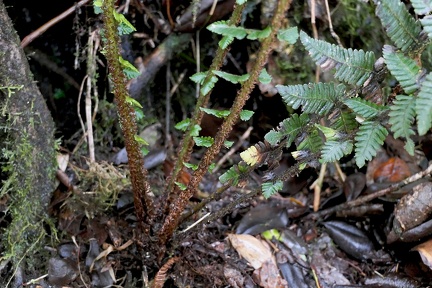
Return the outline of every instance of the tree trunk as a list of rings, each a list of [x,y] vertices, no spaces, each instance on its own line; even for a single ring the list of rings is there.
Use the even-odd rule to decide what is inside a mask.
[[[0,144],[2,163],[1,169],[7,175],[0,190],[0,196],[7,194],[11,200],[8,204],[8,211],[12,219],[1,239],[0,249],[2,253],[1,257],[11,260],[14,268],[16,268],[14,286],[22,284],[22,281],[28,281],[33,267],[40,267],[46,263],[41,263],[40,252],[47,235],[46,230],[47,210],[54,186],[55,158],[54,135],[54,124],[44,99],[34,81],[25,55],[2,0],[0,0],[0,127],[2,131],[0,137]],[[0,287],[6,287],[1,282],[12,278],[0,279]]]

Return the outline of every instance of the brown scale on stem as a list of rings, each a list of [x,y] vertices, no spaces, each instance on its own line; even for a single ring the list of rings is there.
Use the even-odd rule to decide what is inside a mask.
[[[227,116],[215,138],[214,143],[206,152],[201,161],[198,168],[193,175],[191,180],[186,190],[182,191],[178,198],[173,202],[172,208],[163,225],[159,233],[159,241],[161,245],[165,245],[167,240],[171,237],[178,224],[181,214],[184,210],[190,198],[196,190],[202,178],[213,160],[220,150],[224,142],[231,131],[233,126],[237,121],[245,103],[258,79],[259,74],[266,62],[277,32],[281,26],[283,18],[290,5],[291,0],[281,0],[278,4],[275,14],[271,24],[272,32],[262,43],[261,48],[258,54],[257,59],[254,64],[248,80],[244,82],[241,89],[238,93],[233,105],[231,109],[231,113]]]
[[[119,48],[120,39],[117,30],[118,24],[114,17],[114,0],[105,0],[102,6],[106,41],[105,42],[105,55],[108,62],[109,70],[113,86],[113,91],[117,106],[120,124],[125,140],[125,144],[128,155],[131,178],[132,190],[133,190],[135,211],[139,222],[146,234],[150,234],[150,227],[154,213],[154,205],[151,196],[150,186],[146,178],[147,170],[143,168],[144,162],[139,145],[135,139],[135,135],[137,135],[137,128],[134,108],[125,99],[130,96],[126,87],[127,80],[122,68],[119,58],[120,53]]]

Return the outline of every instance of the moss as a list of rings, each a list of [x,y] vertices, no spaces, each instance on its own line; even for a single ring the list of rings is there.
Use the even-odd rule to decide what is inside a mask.
[[[4,251],[1,257],[4,260],[11,260],[15,267],[20,266],[22,262],[27,264],[27,269],[31,271],[35,268],[39,268],[44,264],[40,262],[42,258],[36,255],[42,253],[45,240],[48,236],[44,226],[49,225],[54,236],[56,235],[53,223],[48,219],[41,202],[36,199],[37,195],[34,192],[32,177],[19,177],[26,173],[38,173],[32,170],[32,162],[31,158],[34,153],[35,149],[30,143],[28,137],[22,137],[20,143],[12,148],[11,144],[9,148],[3,148],[2,155],[4,159],[7,159],[7,164],[2,167],[2,171],[9,174],[8,179],[3,183],[5,184],[0,191],[0,195],[8,194],[11,200],[9,207],[9,211],[12,220],[6,229],[3,230],[2,242],[4,246]],[[53,173],[53,171],[41,171],[41,173]]]

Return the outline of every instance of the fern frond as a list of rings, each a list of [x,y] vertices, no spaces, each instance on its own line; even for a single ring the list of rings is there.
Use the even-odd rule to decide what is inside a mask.
[[[424,30],[427,34],[429,38],[432,38],[432,15],[428,15],[421,19],[420,21],[424,29]]]
[[[392,103],[395,105],[389,106],[391,110],[389,114],[389,123],[392,125],[390,129],[394,134],[394,138],[403,137],[406,139],[406,143],[405,148],[410,155],[414,156],[414,142],[410,137],[415,134],[415,133],[411,127],[413,123],[415,118],[415,114],[416,98],[411,96],[401,95],[397,95],[396,100]]]
[[[388,68],[391,74],[397,79],[404,90],[408,95],[416,91],[420,86],[418,82],[418,78],[422,75],[422,69],[416,64],[415,60],[408,57],[401,53],[395,51],[393,47],[386,44],[383,49],[383,55]]]
[[[432,126],[432,73],[429,73],[426,77],[424,82],[423,82],[419,93],[416,101],[416,105],[415,110],[416,110],[417,118],[418,132],[420,136],[425,135]]]
[[[341,112],[338,118],[334,122],[331,126],[334,129],[348,134],[348,133],[353,131],[354,130],[358,127],[358,123],[355,119],[355,115],[352,113],[345,112]]]
[[[306,150],[310,151],[314,153],[320,151],[323,144],[323,140],[318,133],[318,129],[315,129],[310,133],[306,137],[301,143],[297,145],[297,149],[300,150]]]
[[[337,100],[342,98],[345,88],[343,84],[336,85],[333,83],[309,83],[311,84],[297,85],[288,85],[290,86],[277,85],[276,87],[286,104],[296,109],[302,106],[302,110],[307,113],[315,113],[321,115],[327,114],[333,107]]]
[[[373,66],[375,61],[375,57],[373,52],[365,52],[362,50],[345,49],[339,46],[311,38],[303,30],[300,34],[301,41],[315,62],[325,71],[334,68],[336,69],[335,78],[350,84],[361,85],[368,79],[373,70]]]
[[[345,155],[347,155],[351,153],[353,148],[353,145],[351,141],[327,141],[324,145],[321,152],[321,157],[320,161],[323,163],[333,162],[337,161],[343,157]]]
[[[417,15],[425,15],[429,14],[432,10],[432,1],[430,0],[412,0],[410,1]]]
[[[296,139],[298,134],[303,131],[309,122],[309,118],[307,114],[300,114],[302,115],[293,114],[291,117],[284,120],[279,124],[278,131],[271,131],[264,137],[271,145],[275,145],[277,143],[272,143],[269,138],[273,138],[268,136],[269,133],[271,133],[274,135],[270,135],[277,138],[279,142],[282,138],[287,138],[287,142],[286,147],[291,146],[291,143]],[[278,133],[277,137],[275,133]]]
[[[388,35],[395,45],[404,52],[411,50],[411,51],[421,46],[419,35],[422,29],[420,23],[416,21],[409,13],[405,5],[399,0],[374,0],[375,4],[377,5],[376,14],[380,19]]]
[[[262,187],[261,185],[263,195],[266,199],[270,197],[278,192],[282,190],[283,186],[283,182],[279,180],[278,180],[274,182],[266,182],[262,183]]]
[[[350,108],[358,115],[366,119],[375,117],[387,109],[385,106],[381,106],[369,101],[359,98],[350,98],[345,100],[344,101],[344,105],[345,104]]]
[[[383,144],[385,139],[388,134],[387,129],[377,122],[369,121],[364,121],[361,125],[355,137],[355,158],[357,166],[360,168],[364,166],[366,161],[371,160],[375,156],[377,151]]]

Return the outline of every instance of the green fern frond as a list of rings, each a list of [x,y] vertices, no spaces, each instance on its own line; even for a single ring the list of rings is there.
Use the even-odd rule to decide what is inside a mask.
[[[377,122],[369,121],[364,121],[361,125],[355,137],[355,158],[357,166],[360,168],[364,166],[366,161],[370,161],[376,155],[377,151],[383,144],[388,132],[385,127],[384,127]]]
[[[415,118],[415,114],[416,98],[411,96],[401,95],[397,95],[395,100],[390,108],[391,110],[389,114],[389,123],[392,125],[390,129],[394,134],[394,138],[403,137],[406,139],[406,143],[405,148],[410,155],[414,156],[414,142],[410,137],[415,134],[415,133],[411,127],[413,123]]]
[[[420,21],[424,29],[424,30],[427,34],[429,38],[432,38],[432,15],[427,15],[429,16],[426,16],[422,19]]]
[[[420,136],[425,135],[432,126],[432,73],[429,73],[426,77],[424,82],[423,82],[419,93],[416,101],[416,105],[415,110],[416,110],[417,118],[418,132]]]
[[[327,114],[338,100],[342,98],[345,90],[345,86],[341,84],[337,85],[333,83],[309,83],[311,84],[297,85],[288,85],[290,86],[277,85],[276,87],[286,104],[296,109],[302,106],[302,110],[307,113],[315,113],[321,115]]]
[[[383,49],[383,55],[388,68],[391,74],[397,79],[404,90],[408,95],[416,91],[420,86],[418,79],[423,75],[422,70],[416,63],[415,60],[408,57],[401,53],[395,51],[393,47],[386,44]]]
[[[340,159],[345,155],[347,155],[351,153],[353,149],[353,145],[351,141],[327,141],[324,145],[321,152],[321,160],[320,158],[321,163],[325,163],[338,161]]]
[[[345,112],[341,112],[340,114],[331,126],[334,129],[348,134],[348,133],[353,131],[354,130],[358,127],[358,123],[355,119],[355,115],[352,113]]]
[[[292,114],[290,118],[285,119],[281,122],[276,130],[272,130],[267,133],[264,137],[267,142],[272,146],[277,145],[282,139],[287,138],[287,142],[286,146],[289,147],[296,138],[299,133],[304,130],[309,121],[308,115],[304,113],[299,116],[298,114]]]
[[[366,119],[375,117],[377,116],[387,109],[385,106],[381,106],[369,101],[359,98],[351,98],[344,100],[344,104],[345,104],[350,108],[358,115]]]
[[[281,139],[286,137],[287,138],[287,142],[286,146],[289,147],[296,138],[299,133],[304,130],[308,123],[309,123],[309,119],[308,115],[304,113],[299,116],[300,115],[295,114],[291,115],[291,117],[284,120],[279,124],[278,131],[281,135]],[[268,141],[267,137],[265,137],[267,141]]]
[[[283,186],[283,182],[279,180],[278,180],[274,182],[266,182],[262,183],[262,191],[263,195],[266,199],[270,197],[278,192],[282,190]]]
[[[325,71],[334,68],[336,69],[335,78],[350,84],[361,85],[368,79],[373,70],[373,66],[375,61],[375,57],[373,52],[365,52],[362,50],[345,49],[341,47],[328,43],[324,41],[316,40],[308,36],[305,32],[301,31],[300,36],[301,41],[315,62]]]
[[[306,150],[310,151],[314,153],[319,152],[321,149],[323,144],[323,140],[320,136],[317,129],[314,129],[305,138],[297,147],[297,150]]]
[[[377,5],[376,14],[380,19],[388,35],[395,45],[404,52],[414,50],[421,46],[420,40],[421,25],[411,16],[403,3],[399,0],[374,0],[375,4]]]
[[[432,10],[432,1],[430,0],[412,0],[410,1],[417,15],[425,15],[429,14]]]

